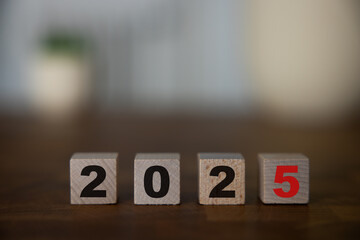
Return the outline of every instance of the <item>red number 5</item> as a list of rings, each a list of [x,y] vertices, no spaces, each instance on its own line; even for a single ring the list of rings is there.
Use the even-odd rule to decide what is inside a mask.
[[[288,182],[290,183],[290,189],[288,192],[284,192],[282,188],[277,188],[273,189],[273,190],[277,196],[285,198],[289,198],[295,196],[298,192],[299,188],[299,184],[298,180],[294,177],[290,176],[283,176],[285,172],[286,173],[297,173],[298,171],[298,166],[277,166],[275,178],[275,183],[279,183]]]

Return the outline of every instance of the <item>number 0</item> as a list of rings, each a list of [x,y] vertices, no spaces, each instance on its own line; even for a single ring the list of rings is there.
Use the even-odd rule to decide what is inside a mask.
[[[273,190],[277,196],[285,198],[289,198],[294,196],[298,193],[299,189],[299,184],[298,180],[294,177],[290,176],[284,176],[284,173],[297,173],[298,171],[298,166],[277,166],[275,178],[275,183],[278,183],[289,182],[290,186],[290,190],[288,192],[284,192],[282,188],[277,188],[273,189]]]
[[[144,187],[146,192],[150,197],[155,198],[161,198],[167,195],[168,191],[169,191],[170,179],[168,171],[162,166],[151,166],[146,170],[144,178]],[[155,172],[159,172],[161,179],[161,183],[160,190],[156,192],[153,187],[153,175]]]

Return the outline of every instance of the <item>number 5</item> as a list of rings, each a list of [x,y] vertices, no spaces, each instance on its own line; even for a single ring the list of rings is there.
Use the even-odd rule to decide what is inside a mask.
[[[285,198],[289,198],[294,196],[298,193],[299,189],[299,184],[298,180],[294,177],[290,176],[284,176],[284,173],[297,173],[298,171],[298,166],[277,166],[275,178],[275,183],[278,183],[289,182],[290,186],[290,190],[288,192],[284,192],[282,188],[277,188],[273,189],[273,190],[277,196]]]

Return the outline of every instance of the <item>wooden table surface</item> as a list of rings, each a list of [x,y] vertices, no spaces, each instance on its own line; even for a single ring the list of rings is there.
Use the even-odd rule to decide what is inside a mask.
[[[282,127],[256,120],[231,118],[168,117],[114,116],[88,117],[71,124],[49,124],[25,117],[14,117],[0,116],[0,182],[0,239],[174,239],[262,239],[267,238],[360,239],[360,121],[338,127],[304,128]],[[258,198],[258,175],[257,156],[258,152],[302,152],[310,158],[310,203],[306,205],[263,205]],[[69,204],[69,159],[73,153],[83,151],[112,151],[119,152],[119,202],[115,205],[104,205],[94,206]],[[202,206],[197,203],[197,171],[196,152],[241,152],[246,160],[246,206]],[[181,156],[181,206],[133,206],[133,159],[136,152],[179,152]]]

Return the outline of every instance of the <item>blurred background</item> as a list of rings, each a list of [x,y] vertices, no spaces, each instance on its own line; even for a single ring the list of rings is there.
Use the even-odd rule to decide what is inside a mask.
[[[224,239],[245,238],[255,239],[291,237],[303,239],[359,239],[360,209],[360,191],[354,191],[360,183],[360,0],[100,0],[0,0],[0,183],[0,239],[77,239],[81,238],[166,239],[173,238]],[[257,154],[262,152],[300,152],[309,157],[311,164],[310,204],[305,206],[264,206],[258,199],[258,174]],[[74,152],[119,152],[118,186],[119,204],[105,207],[79,207],[69,205],[69,160]],[[246,206],[225,208],[198,206],[198,173],[196,157],[197,152],[241,152],[246,160]],[[133,205],[133,159],[137,152],[179,152],[181,156],[181,207],[141,207]]]
[[[108,114],[129,113],[155,115],[182,114],[209,116],[262,116],[282,122],[301,124],[320,124],[337,122],[358,116],[360,107],[360,3],[354,0],[336,0],[296,1],[276,0],[272,1],[198,0],[145,0],[61,1],[39,0],[5,0],[0,3],[0,114],[29,115],[52,121],[67,121],[82,112],[94,114]]]

